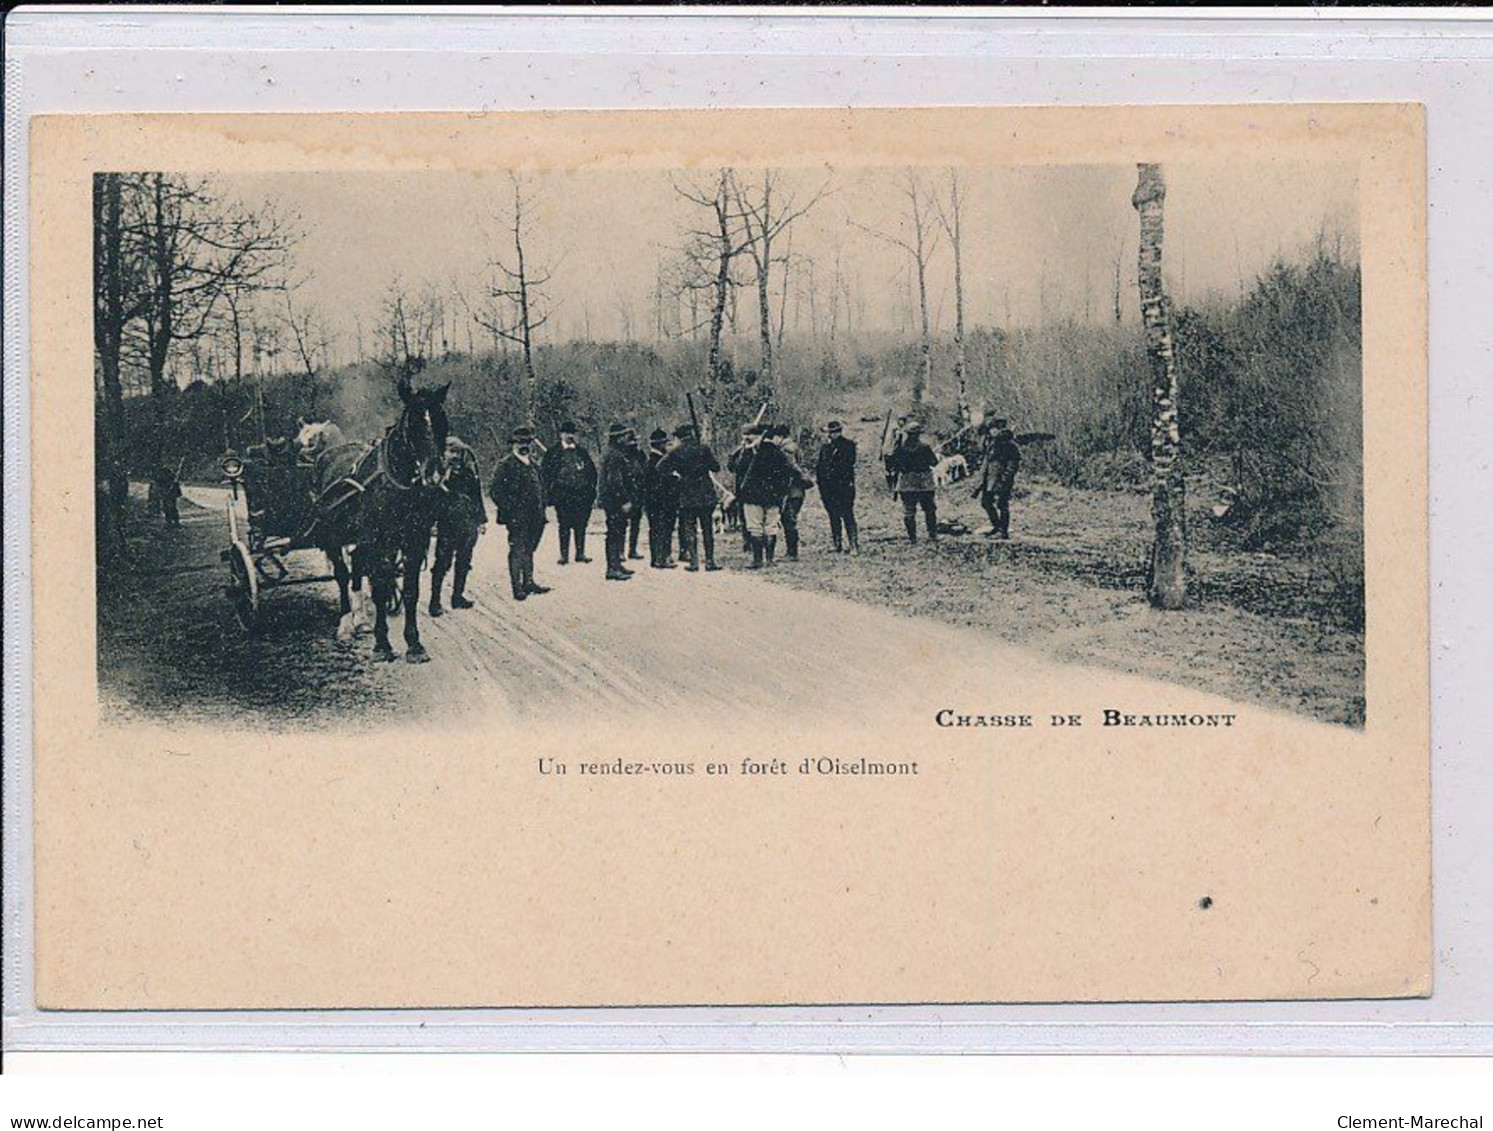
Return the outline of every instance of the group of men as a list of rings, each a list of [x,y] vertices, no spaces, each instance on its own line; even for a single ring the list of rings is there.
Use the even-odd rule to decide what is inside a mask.
[[[787,560],[797,560],[800,548],[799,515],[809,488],[817,488],[829,519],[834,552],[859,551],[859,531],[855,515],[857,447],[837,420],[828,424],[811,473],[801,464],[799,448],[786,424],[750,423],[723,466],[733,485],[721,482],[722,465],[693,422],[651,432],[643,446],[635,429],[619,422],[610,425],[599,464],[581,443],[575,421],[561,423],[558,444],[545,449],[528,425],[512,430],[509,452],[500,460],[488,488],[496,521],[507,528],[509,580],[515,601],[550,592],[534,578],[534,558],[553,506],[559,532],[559,566],[593,561],[586,553],[587,525],[596,506],[605,514],[605,577],[618,583],[633,578],[644,517],[647,521],[650,568],[717,571],[714,517],[718,506],[739,507],[743,546],[753,570],[775,565],[780,531]],[[449,504],[437,524],[429,613],[440,616],[445,575],[454,571],[451,608],[471,608],[465,589],[476,540],[486,530],[487,510],[475,456],[464,442],[452,436],[447,446]],[[924,440],[919,422],[904,418],[883,458],[890,488],[902,504],[908,540],[917,543],[920,510],[929,540],[938,540],[936,468],[941,454]],[[983,465],[974,493],[990,518],[992,536],[1009,537],[1009,502],[1021,453],[1004,420],[994,418],[981,426]]]
[[[902,502],[904,525],[908,540],[917,543],[919,511],[925,520],[927,539],[938,541],[939,525],[937,506],[938,469],[943,458],[941,451],[924,441],[922,423],[904,416],[882,452],[888,489]],[[972,493],[991,522],[986,536],[1009,540],[1010,501],[1021,460],[1021,450],[1005,418],[989,416],[975,429],[980,447],[980,472]]]

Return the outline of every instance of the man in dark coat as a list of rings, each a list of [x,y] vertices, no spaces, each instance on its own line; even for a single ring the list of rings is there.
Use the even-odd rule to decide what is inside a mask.
[[[672,554],[674,533],[678,520],[680,479],[677,473],[663,463],[668,451],[679,445],[663,429],[655,429],[649,438],[648,464],[645,479],[645,508],[648,520],[648,537],[651,568],[676,569]]]
[[[780,447],[765,436],[763,426],[754,425],[749,428],[746,444],[734,454],[729,467],[736,476],[747,539],[753,558],[750,569],[773,564],[782,503],[794,480],[792,466]]]
[[[631,429],[619,422],[609,427],[606,447],[599,472],[598,501],[606,516],[606,579],[611,580],[629,580],[634,574],[624,563],[629,523],[632,515],[640,506],[643,493],[642,477],[633,454],[635,439]]]
[[[645,499],[641,493],[638,502],[628,517],[627,557],[631,560],[642,560],[643,556],[639,551],[642,520],[645,508]],[[630,430],[627,451],[635,466],[640,484],[646,484],[649,461],[648,455],[640,446],[636,432]]]
[[[929,541],[937,541],[936,483],[934,469],[940,460],[937,453],[923,441],[921,423],[910,420],[904,428],[902,441],[887,465],[897,475],[895,492],[902,499],[904,523],[910,543],[917,543],[917,513],[920,507],[925,517]]]
[[[559,565],[566,565],[570,559],[570,542],[574,541],[575,559],[579,564],[593,560],[585,555],[586,528],[596,499],[597,469],[590,453],[577,442],[577,425],[568,419],[560,425],[558,444],[545,452],[541,465],[541,477],[546,499],[555,509],[559,534]]]
[[[840,552],[846,549],[858,551],[858,529],[854,514],[857,450],[856,443],[843,435],[843,425],[838,421],[831,421],[826,428],[828,439],[821,447],[816,460],[815,473],[821,500],[829,516],[834,550]]]
[[[988,536],[1009,539],[1010,510],[1009,505],[1021,459],[1021,452],[1005,418],[996,418],[991,421],[983,444],[981,477],[974,493],[992,524]]]
[[[155,468],[150,485],[149,498],[152,508],[162,514],[166,525],[176,527],[181,525],[179,516],[178,503],[182,493],[178,474],[162,462]]]
[[[436,547],[432,570],[428,615],[436,617],[444,614],[441,597],[445,576],[455,565],[450,605],[452,609],[473,608],[473,602],[465,596],[465,585],[470,573],[473,551],[480,535],[486,531],[487,517],[476,456],[472,449],[457,436],[449,436],[445,451],[447,464],[446,491],[436,525]]]
[[[512,431],[512,450],[498,465],[490,490],[495,509],[495,520],[508,529],[508,561],[513,597],[517,602],[550,590],[534,582],[533,555],[541,539],[546,520],[544,491],[539,469],[534,459],[533,446],[535,435],[533,428],[523,426]]]
[[[714,452],[700,441],[698,429],[692,422],[677,426],[673,433],[679,442],[661,461],[661,469],[678,477],[679,524],[689,571],[698,571],[700,567],[700,549],[703,544],[706,571],[718,571],[721,567],[715,562],[714,511],[720,499],[712,475],[721,469]]]

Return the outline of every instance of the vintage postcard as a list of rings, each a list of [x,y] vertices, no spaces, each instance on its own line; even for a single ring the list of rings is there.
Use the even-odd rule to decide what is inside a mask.
[[[39,118],[31,146],[37,1004],[56,1010],[1168,1001],[1413,997],[1431,993],[1424,114],[1415,105]]]

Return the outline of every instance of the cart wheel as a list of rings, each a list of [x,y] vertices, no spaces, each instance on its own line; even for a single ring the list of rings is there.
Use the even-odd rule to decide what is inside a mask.
[[[243,542],[235,541],[225,554],[230,569],[230,583],[226,588],[237,620],[246,632],[253,633],[259,626],[260,598],[259,576],[252,556]]]

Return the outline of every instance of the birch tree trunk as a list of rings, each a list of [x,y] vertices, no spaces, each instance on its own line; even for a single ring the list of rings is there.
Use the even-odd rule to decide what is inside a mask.
[[[1151,452],[1153,475],[1153,518],[1156,523],[1147,596],[1156,608],[1180,609],[1186,601],[1186,553],[1185,498],[1178,409],[1178,391],[1171,317],[1162,277],[1163,209],[1166,190],[1160,165],[1139,164],[1137,187],[1131,201],[1138,213],[1140,229],[1138,271],[1140,306],[1151,370],[1152,404]]]

